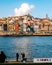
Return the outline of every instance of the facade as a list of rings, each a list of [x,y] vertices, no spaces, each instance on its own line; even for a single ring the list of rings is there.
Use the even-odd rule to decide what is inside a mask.
[[[23,32],[21,33],[33,33],[38,34],[38,33],[42,34],[40,33],[44,34],[45,32],[48,33],[46,32],[51,33],[52,33],[52,20],[48,18],[47,14],[46,17],[47,18],[41,18],[43,19],[39,18],[35,18],[29,15],[26,15],[22,16],[17,16],[13,17],[15,16],[11,17],[5,18],[0,19],[0,34],[2,31],[3,35],[4,33],[8,34],[8,33],[12,34],[16,33],[15,34]]]

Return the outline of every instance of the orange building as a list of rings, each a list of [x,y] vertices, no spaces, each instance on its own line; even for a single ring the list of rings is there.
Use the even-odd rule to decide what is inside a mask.
[[[18,32],[19,30],[19,24],[15,24],[15,31]]]

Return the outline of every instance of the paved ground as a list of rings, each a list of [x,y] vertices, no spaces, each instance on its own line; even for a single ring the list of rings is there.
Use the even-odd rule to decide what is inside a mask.
[[[52,65],[52,63],[33,63],[29,62],[31,63],[27,63],[17,62],[14,62],[10,63],[0,63],[0,65]]]

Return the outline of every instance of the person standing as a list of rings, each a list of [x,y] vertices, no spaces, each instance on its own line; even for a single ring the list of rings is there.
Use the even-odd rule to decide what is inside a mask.
[[[23,60],[25,57],[25,53],[21,53],[22,57]]]
[[[18,63],[19,56],[18,52],[17,54],[16,52],[16,60]]]
[[[22,57],[22,61],[21,59],[22,62],[26,62],[25,53],[21,53]]]

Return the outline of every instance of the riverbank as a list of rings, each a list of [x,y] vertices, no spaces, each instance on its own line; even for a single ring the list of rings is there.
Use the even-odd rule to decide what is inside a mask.
[[[22,35],[18,34],[20,35],[16,34],[17,35],[11,34],[13,35],[0,35],[2,37],[3,36],[4,37],[8,37],[6,36],[11,37],[15,37],[26,36],[52,36],[52,34],[32,34],[34,35],[30,34],[31,35],[27,34],[28,35],[20,34]]]
[[[0,36],[10,36],[14,37],[21,36],[52,36],[52,33],[29,33],[21,32],[22,33],[18,32],[20,33],[11,32],[13,33],[9,32],[11,33],[5,32],[0,32]]]

